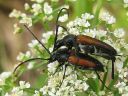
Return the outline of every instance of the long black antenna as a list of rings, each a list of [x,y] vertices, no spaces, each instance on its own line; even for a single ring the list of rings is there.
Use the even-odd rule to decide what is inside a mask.
[[[13,72],[14,74],[18,68],[22,65],[28,62],[36,60],[49,60],[49,57],[48,59],[40,58],[33,58],[29,59],[20,63],[19,65],[18,63],[18,67],[17,65]]]
[[[56,21],[56,28],[55,33],[56,31],[55,35],[54,44],[53,52],[55,49],[56,42],[57,40],[58,32],[58,28],[61,27],[65,30],[67,31],[68,30],[64,27],[58,24],[59,19],[60,15],[61,14],[63,10],[67,10],[66,11],[69,17],[69,13],[67,8],[63,8],[59,11]]]
[[[43,47],[43,49],[44,47],[46,51],[51,55],[50,50],[49,52],[48,48],[46,48],[44,44],[40,41],[30,29],[24,24],[25,27],[32,35]]]

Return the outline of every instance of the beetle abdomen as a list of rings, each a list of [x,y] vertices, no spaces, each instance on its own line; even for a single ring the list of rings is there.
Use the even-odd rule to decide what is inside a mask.
[[[99,71],[104,71],[103,66],[101,63],[97,64],[95,62],[94,63],[92,59],[92,62],[90,59],[75,57],[77,56],[71,56],[68,58],[68,62],[70,62],[72,64],[82,67],[86,69],[91,69]],[[101,66],[100,67],[100,65],[101,65]]]

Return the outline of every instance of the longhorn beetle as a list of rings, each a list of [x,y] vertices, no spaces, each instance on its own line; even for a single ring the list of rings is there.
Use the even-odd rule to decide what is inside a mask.
[[[112,60],[112,79],[114,79],[114,63],[116,59],[115,56],[117,56],[117,52],[113,47],[106,43],[99,40],[95,38],[90,37],[85,35],[76,35],[78,36],[71,34],[67,35],[63,38],[59,40],[57,40],[58,31],[56,31],[56,40],[55,38],[56,42],[55,40],[54,50],[56,50],[62,46],[66,46],[69,50],[71,50],[73,46],[76,50],[76,53],[78,53],[82,50],[84,50],[85,54],[89,54],[88,53],[90,54],[97,55],[109,60]],[[63,28],[67,31],[67,30],[64,26]],[[68,13],[68,11],[66,8],[65,11],[66,9]]]
[[[29,28],[25,25],[24,25],[26,28],[33,36],[42,46],[45,50],[49,53],[50,57],[46,59],[42,58],[32,58],[23,62],[22,62],[15,68],[14,73],[15,73],[18,67],[27,62],[34,60],[48,60],[48,64],[49,63],[53,62],[57,60],[59,64],[58,68],[56,69],[56,70],[63,65],[67,66],[69,65],[65,64],[67,62],[72,64],[78,67],[79,68],[83,69],[87,69],[94,70],[96,73],[100,81],[103,83],[103,82],[100,78],[99,74],[96,72],[99,71],[104,72],[104,68],[102,67],[104,67],[101,62],[94,58],[86,54],[80,53],[75,53],[77,52],[71,49],[70,51],[69,48],[63,48],[63,49],[61,48],[57,50],[55,50],[56,45],[57,35],[56,36],[54,42],[54,44],[53,51],[51,52],[46,48],[42,42],[40,42],[40,41]],[[60,83],[62,84],[63,81],[65,76],[66,66],[65,68],[62,82]],[[58,27],[62,27],[60,25],[57,25],[56,28],[56,34],[58,30]],[[58,18],[60,14],[63,9],[64,9],[66,8],[62,8],[59,13]],[[108,89],[106,85],[104,86]],[[63,29],[64,27],[62,25]]]

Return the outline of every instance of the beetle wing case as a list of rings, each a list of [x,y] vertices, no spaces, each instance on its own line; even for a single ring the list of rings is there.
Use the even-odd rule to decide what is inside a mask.
[[[76,57],[75,55],[69,56],[68,61],[69,62],[74,65],[79,66],[83,69],[89,69],[99,71],[104,72],[104,68],[102,67],[104,67],[101,62],[100,62],[96,59],[95,59],[92,57],[91,56],[80,53],[79,54],[78,53]]]

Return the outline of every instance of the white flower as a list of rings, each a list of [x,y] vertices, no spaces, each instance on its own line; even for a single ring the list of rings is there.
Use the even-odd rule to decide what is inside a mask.
[[[50,0],[53,2],[58,2],[60,0]]]
[[[35,89],[35,94],[32,96],[40,96],[40,92],[36,90]]]
[[[29,10],[30,8],[29,4],[27,3],[25,3],[24,6],[25,10]]]
[[[25,54],[21,52],[19,54],[17,57],[18,62],[19,61],[22,61],[27,59],[30,58],[31,54],[30,51],[27,51]]]
[[[49,31],[42,34],[43,39],[41,41],[44,43],[46,43],[50,37],[52,34],[53,36],[53,31]]]
[[[99,94],[99,96],[105,96],[105,91],[100,91]]]
[[[117,28],[114,32],[114,36],[118,38],[122,38],[125,34],[125,33],[124,29],[120,28],[118,30]]]
[[[42,12],[42,6],[39,4],[33,4],[32,7],[33,8],[32,11],[34,14],[35,15],[37,15]]]
[[[41,3],[45,0],[32,0],[30,1],[34,1],[38,3]]]
[[[32,18],[28,17],[27,16],[27,15],[23,13],[21,14],[21,18],[19,22],[19,23],[23,24],[27,24],[29,28],[31,25],[32,27]]]
[[[107,32],[108,31],[102,30],[96,30],[98,31],[94,31],[96,32],[96,36],[99,37],[101,37],[106,36]]]
[[[51,14],[52,13],[52,9],[50,5],[46,2],[44,4],[44,13],[47,14]]]
[[[20,32],[21,30],[21,28],[16,24],[12,25],[14,26],[14,32],[12,33],[16,34]]]
[[[34,63],[32,62],[30,62],[27,67],[27,69],[32,69],[34,67]]]
[[[0,74],[0,85],[4,85],[5,84],[5,80],[10,76],[11,76],[11,72],[4,72]]]
[[[128,3],[128,0],[122,0],[125,2],[123,3]]]
[[[124,8],[127,8],[128,6],[128,0],[123,0],[124,2]]]
[[[84,13],[86,14],[82,14],[81,18],[87,20],[93,19],[94,17],[95,16],[88,13]]]
[[[20,17],[22,13],[19,11],[15,9],[13,9],[13,10],[9,15],[9,17],[13,18],[11,17],[19,18]]]
[[[32,42],[27,45],[31,48],[33,48],[39,45],[39,42],[36,40],[32,40]]]
[[[89,86],[86,82],[84,83],[83,84],[83,90],[86,91],[89,87]]]
[[[26,88],[30,88],[30,83],[27,82],[26,84],[25,81],[19,81],[20,88],[22,89]]]
[[[12,92],[11,90],[10,94],[6,93],[7,96],[23,96],[24,94],[23,90],[19,90],[21,89],[18,87],[13,87]]]
[[[7,93],[5,95],[6,96],[12,96]]]
[[[40,89],[40,92],[44,93],[42,94],[45,95],[48,93],[48,86],[42,86],[44,87]]]
[[[11,74],[11,72],[4,72],[0,74],[0,78],[4,80],[10,76]]]
[[[68,16],[69,15],[65,14],[64,15],[59,17],[59,21],[62,22],[64,22],[68,20]]]
[[[101,19],[107,23],[108,24],[114,24],[116,21],[115,17],[109,14],[109,12],[103,12],[101,16]]]
[[[48,21],[46,20],[50,21],[54,18],[53,17],[52,15],[48,16],[44,16],[43,18],[43,21]]]
[[[83,33],[85,35],[95,38],[96,36],[97,31],[94,27],[94,29],[85,29]]]
[[[54,73],[56,69],[57,65],[58,67],[58,62],[56,61],[52,63],[49,63],[48,66],[48,70],[50,73]]]
[[[77,35],[79,34],[79,30],[76,28],[71,28],[67,31],[72,34]]]

